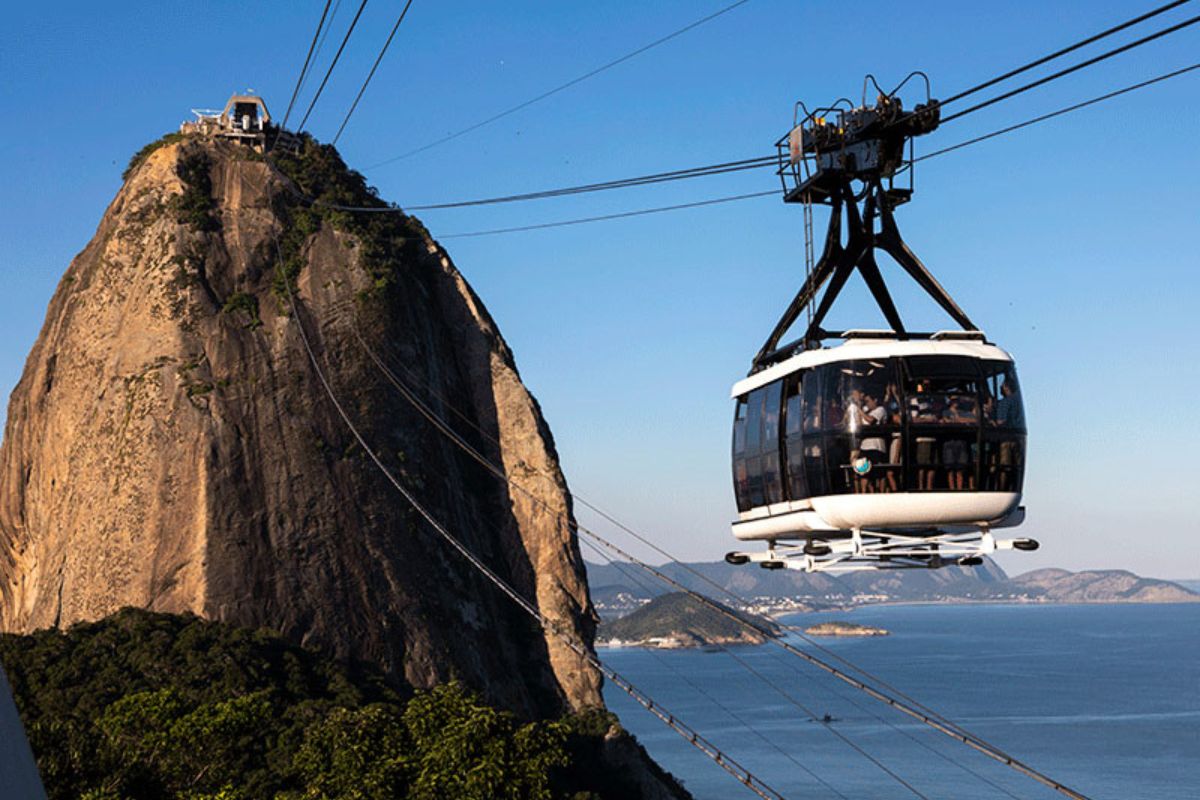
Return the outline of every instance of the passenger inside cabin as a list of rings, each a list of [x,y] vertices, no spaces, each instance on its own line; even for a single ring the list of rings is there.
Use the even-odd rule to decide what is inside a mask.
[[[888,421],[895,429],[891,435],[888,454],[888,460],[889,468],[886,475],[888,491],[895,492],[899,491],[899,481],[898,468],[902,463],[903,439],[900,427],[902,423],[901,414],[901,408],[897,386],[893,384],[888,384],[885,393],[884,405]]]
[[[1005,427],[1019,430],[1024,428],[1023,408],[1012,382],[1005,381],[1000,390],[1001,396],[995,405],[995,424],[1000,427]],[[1000,443],[999,452],[998,487],[999,491],[1013,491],[1014,476],[1020,466],[1021,451],[1017,442],[1011,439],[1006,439]]]
[[[1020,401],[1011,382],[1005,382],[1000,388],[1001,398],[995,403],[996,424],[1002,427],[1008,427],[1020,429],[1024,429],[1023,409]]]
[[[867,436],[861,440],[861,455],[868,459],[873,469],[887,462],[886,443],[882,436],[877,433],[875,435]],[[864,395],[862,410],[862,421],[865,428],[879,427],[884,424],[887,418],[886,410],[873,395]],[[881,492],[885,490],[885,479],[878,471],[875,478],[865,482],[865,491],[872,492]]]
[[[840,403],[837,398],[830,397],[828,404],[825,421],[827,428],[837,428],[842,425],[844,417],[843,410]]]

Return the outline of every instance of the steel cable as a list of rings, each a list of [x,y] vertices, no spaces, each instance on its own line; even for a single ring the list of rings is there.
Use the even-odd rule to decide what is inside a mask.
[[[976,104],[942,119],[941,123],[946,123],[983,109],[1053,81],[1171,34],[1200,22],[1200,14],[1174,25],[1076,64],[1069,67]]]
[[[298,126],[297,131],[302,131],[307,121],[323,91],[347,44],[359,20],[368,0],[363,0],[360,5],[340,45],[302,119]]]
[[[366,169],[372,169],[396,162],[458,138],[486,126],[591,78],[665,43],[687,32],[727,13],[749,2],[749,0],[739,0],[635,50],[514,106],[467,127],[397,156],[369,165]]]
[[[281,128],[285,128],[304,80],[308,72],[309,67],[330,7],[331,0],[327,0],[309,48],[286,111]]]
[[[404,20],[413,0],[407,0],[398,18],[366,78],[341,124],[331,143],[335,145],[344,130],[388,49],[399,27]]]
[[[943,106],[975,93],[1054,60],[1095,42],[1192,1],[1193,0],[1175,0],[1073,44],[962,91],[944,100],[936,101],[936,106]]]

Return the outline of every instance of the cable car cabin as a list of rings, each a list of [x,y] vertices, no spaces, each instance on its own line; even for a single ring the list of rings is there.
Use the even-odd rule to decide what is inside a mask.
[[[836,347],[805,351],[738,382],[733,388],[736,410],[733,435],[733,476],[739,516],[732,533],[741,540],[834,539],[864,530],[905,535],[966,532],[1019,525],[1025,514],[1020,506],[1026,439],[1025,419],[1015,365],[1008,353],[984,340],[982,334],[938,333],[925,340],[898,340],[889,331],[884,338],[851,338]]]

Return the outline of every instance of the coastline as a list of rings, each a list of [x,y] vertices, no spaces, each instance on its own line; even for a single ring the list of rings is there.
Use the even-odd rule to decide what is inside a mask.
[[[1017,606],[1021,607],[1040,606],[1050,607],[1119,605],[1140,606],[1160,605],[1167,606],[1190,606],[1200,604],[1200,600],[1169,601],[1125,600],[1074,600],[1070,601],[1024,600],[1011,598],[987,600],[983,599],[907,600],[894,600],[855,604],[812,611],[799,611],[783,609],[776,612],[760,612],[775,621],[784,617],[832,613],[851,613],[856,610],[875,607],[912,606]]]

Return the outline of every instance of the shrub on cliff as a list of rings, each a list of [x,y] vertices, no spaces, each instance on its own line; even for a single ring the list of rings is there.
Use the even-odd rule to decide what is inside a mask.
[[[409,258],[419,257],[419,245],[424,228],[417,219],[400,212],[398,207],[380,200],[377,189],[368,185],[361,174],[347,167],[333,146],[320,143],[307,134],[301,134],[299,148],[294,152],[279,150],[271,153],[272,163],[291,180],[304,199],[294,194],[277,195],[276,212],[279,217],[290,222],[282,246],[285,276],[281,279],[290,279],[288,259],[308,234],[315,231],[317,222],[329,224],[335,229],[354,236],[358,243],[360,264],[372,277],[372,294],[380,295],[396,284],[395,266],[403,262],[406,251]],[[332,209],[333,205],[384,209],[393,208],[398,213],[352,213]],[[294,227],[300,238],[291,247],[286,237]]]
[[[147,157],[160,148],[184,140],[184,134],[177,132],[170,132],[140,148],[131,158],[121,176],[122,180],[128,180],[133,171],[145,161]]]
[[[602,713],[526,723],[493,708],[460,685],[451,683],[409,696],[388,686],[378,672],[366,666],[343,664],[285,642],[273,634],[180,616],[125,609],[102,621],[22,636],[0,635],[0,653],[50,797],[96,800],[199,800],[269,798],[296,800],[457,797],[467,800],[632,797],[614,776],[597,775],[595,754],[616,718]]]

